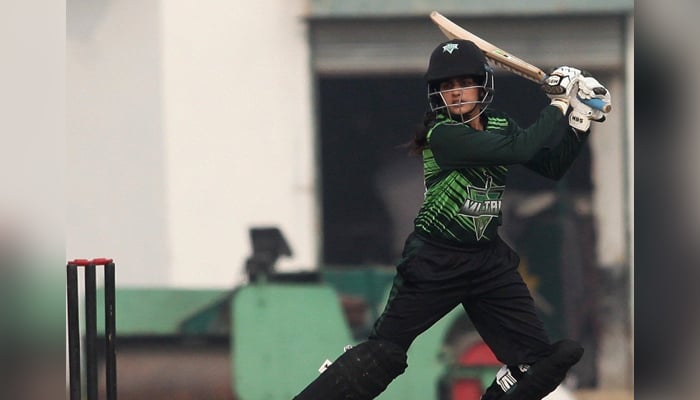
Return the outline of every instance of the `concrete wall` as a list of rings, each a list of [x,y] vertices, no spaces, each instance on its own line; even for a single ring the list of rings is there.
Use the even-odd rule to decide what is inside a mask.
[[[40,0],[30,0],[25,2],[3,4],[0,16],[0,48],[2,52],[0,75],[0,272],[4,272],[6,257],[25,251],[35,260],[63,255],[63,174],[64,156],[63,152],[64,100],[64,38],[62,34],[65,28],[62,2],[45,3]]]
[[[112,256],[118,264],[120,285],[186,286],[219,287],[241,282],[243,261],[250,253],[247,228],[256,225],[278,225],[285,232],[295,257],[280,264],[282,268],[306,268],[315,265],[317,246],[315,193],[313,167],[311,89],[306,32],[302,18],[305,1],[266,0],[249,3],[210,0],[204,1],[68,0],[67,9],[66,57],[67,61],[67,187],[70,194],[67,207],[66,250],[68,258]]]

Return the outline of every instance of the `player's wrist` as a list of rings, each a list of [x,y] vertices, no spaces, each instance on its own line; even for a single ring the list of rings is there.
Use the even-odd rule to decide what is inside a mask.
[[[573,110],[569,116],[569,125],[576,130],[582,132],[589,131],[590,127],[591,120],[587,116],[582,114],[578,110]]]
[[[562,115],[566,115],[567,112],[569,107],[569,99],[567,98],[553,98],[550,103],[550,105],[552,105],[558,108],[562,113]]]

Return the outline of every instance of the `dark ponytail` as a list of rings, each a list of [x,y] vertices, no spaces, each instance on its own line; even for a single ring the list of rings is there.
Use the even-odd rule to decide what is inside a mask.
[[[428,132],[435,124],[437,116],[435,112],[429,111],[425,113],[424,118],[422,125],[417,128],[415,132],[412,140],[406,144],[409,149],[409,153],[412,155],[421,155],[423,150],[428,146],[427,137]]]

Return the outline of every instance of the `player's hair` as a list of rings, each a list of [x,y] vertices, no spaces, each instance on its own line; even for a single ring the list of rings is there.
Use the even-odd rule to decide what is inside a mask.
[[[427,139],[427,135],[430,129],[435,125],[437,118],[437,113],[433,111],[427,111],[424,115],[423,122],[415,130],[413,138],[406,145],[409,149],[409,154],[414,155],[421,155],[423,150],[428,146]]]

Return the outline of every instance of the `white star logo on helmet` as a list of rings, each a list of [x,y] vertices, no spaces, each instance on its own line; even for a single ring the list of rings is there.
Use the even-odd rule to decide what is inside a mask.
[[[449,43],[444,46],[443,47],[443,52],[447,52],[451,54],[452,54],[454,50],[458,49],[458,44],[456,43]]]

